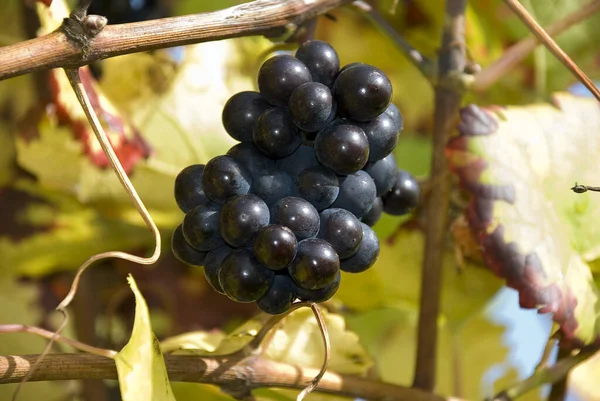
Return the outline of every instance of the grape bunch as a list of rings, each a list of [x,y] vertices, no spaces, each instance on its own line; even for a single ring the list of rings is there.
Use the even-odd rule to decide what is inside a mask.
[[[392,87],[387,75],[369,64],[353,63],[341,68],[337,53],[329,44],[317,40],[304,43],[294,56],[278,55],[266,60],[258,74],[258,92],[246,91],[233,95],[224,106],[222,120],[227,133],[239,142],[225,154],[214,158],[204,165],[191,165],[181,171],[175,181],[175,198],[185,217],[172,236],[172,249],[177,258],[190,265],[204,266],[206,279],[215,290],[238,302],[255,302],[260,309],[271,314],[285,313],[296,299],[312,302],[322,302],[332,297],[340,286],[341,271],[356,273],[368,270],[379,256],[379,239],[371,228],[384,213],[401,216],[416,207],[419,196],[419,188],[413,176],[398,168],[393,153],[404,123],[400,111],[391,101]]]

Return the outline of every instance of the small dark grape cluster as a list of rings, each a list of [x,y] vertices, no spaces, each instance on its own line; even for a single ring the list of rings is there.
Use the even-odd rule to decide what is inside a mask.
[[[295,299],[312,302],[322,302],[332,297],[340,286],[340,270],[351,273],[363,272],[373,265],[379,254],[379,241],[372,228],[384,211],[395,216],[405,214],[417,205],[419,188],[413,176],[398,168],[393,153],[404,122],[398,108],[391,103],[392,87],[388,78],[381,70],[363,63],[349,64],[341,69],[337,53],[328,43],[310,40],[301,46],[295,56],[277,55],[267,60],[259,70],[258,83],[260,93],[248,91],[235,94],[225,104],[222,116],[224,126],[229,135],[240,142],[223,155],[213,158],[205,165],[192,165],[181,171],[175,182],[175,199],[186,217],[173,233],[172,246],[174,254],[184,263],[204,267],[207,280],[215,290],[238,302],[256,302],[260,309],[271,314],[285,313]]]

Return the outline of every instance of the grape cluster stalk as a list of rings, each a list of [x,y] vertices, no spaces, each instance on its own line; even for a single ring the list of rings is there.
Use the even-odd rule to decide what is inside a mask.
[[[318,303],[330,299],[340,287],[341,271],[349,273],[363,272],[373,266],[380,252],[379,239],[371,227],[379,220],[383,212],[393,215],[410,213],[419,200],[419,186],[411,174],[398,168],[393,152],[403,127],[403,118],[398,108],[392,103],[392,86],[388,78],[379,68],[363,63],[353,63],[340,68],[339,58],[334,48],[326,42],[315,40],[302,44],[294,55],[277,55],[264,62],[258,73],[258,92],[244,91],[233,95],[224,106],[222,120],[226,132],[239,142],[224,155],[217,156],[206,163],[188,166],[177,175],[174,191],[175,198],[185,217],[172,235],[172,249],[176,257],[186,264],[204,267],[205,277],[215,290],[238,302],[255,302],[262,311],[275,315],[286,313],[295,300]]]

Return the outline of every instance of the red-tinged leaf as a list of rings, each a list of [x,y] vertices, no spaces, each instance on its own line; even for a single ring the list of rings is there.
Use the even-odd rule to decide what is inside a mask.
[[[95,81],[87,67],[80,69],[81,80],[92,105],[114,149],[116,154],[127,173],[131,172],[138,161],[150,157],[151,149],[149,145],[142,137],[135,127],[128,123],[118,113],[112,105],[102,94],[96,86]],[[95,138],[91,127],[77,101],[65,74],[62,70],[53,70],[50,74],[50,86],[52,90],[55,109],[59,122],[69,126],[75,138],[81,142],[83,151],[96,166],[106,168],[110,166],[109,161]]]
[[[93,108],[126,172],[131,173],[138,162],[142,159],[148,158],[151,153],[151,147],[142,137],[136,128],[122,116],[100,90],[87,67],[83,67],[79,69],[82,82]],[[49,83],[52,93],[52,103],[50,109],[55,111],[59,124],[65,125],[69,127],[73,135],[81,144],[81,150],[93,164],[101,168],[106,168],[110,166],[107,158],[102,150],[80,105],[63,70],[55,69],[49,73]],[[56,29],[69,14],[68,6],[64,1],[55,1],[47,7],[37,7],[41,25],[41,33],[45,33]]]
[[[39,0],[37,1],[49,7],[51,6],[53,0]]]
[[[573,348],[600,343],[600,292],[595,284],[588,263],[600,257],[600,227],[596,222],[600,220],[600,198],[595,194],[575,194],[570,189],[576,181],[596,183],[598,179],[596,166],[600,149],[600,106],[595,100],[560,93],[555,95],[553,104],[541,104],[524,107],[497,107],[479,108],[471,105],[462,110],[458,136],[449,141],[446,152],[452,170],[459,177],[461,186],[473,195],[466,213],[470,227],[490,268],[518,292],[521,308],[538,308],[540,313],[554,313],[554,319],[560,326],[563,346]]]

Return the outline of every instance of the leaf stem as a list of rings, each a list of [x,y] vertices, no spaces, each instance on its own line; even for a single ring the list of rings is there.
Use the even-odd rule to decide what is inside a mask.
[[[522,40],[504,51],[501,57],[488,66],[483,69],[480,73],[476,75],[475,80],[471,88],[475,91],[485,91],[517,65],[538,46],[542,43],[535,37],[529,37]],[[585,5],[580,9],[549,25],[545,29],[548,34],[554,36],[558,35],[567,30],[574,25],[579,23],[593,16],[600,11],[600,0],[593,0]]]
[[[520,4],[518,0],[504,0],[505,2],[511,9],[523,22],[530,30],[559,61],[576,76],[579,81],[591,92],[598,101],[600,101],[600,92],[591,80],[577,65],[560,47],[552,38],[535,20],[524,7]]]
[[[436,379],[436,361],[437,357],[438,319],[440,307],[443,259],[446,242],[447,224],[447,213],[449,206],[450,182],[445,154],[446,142],[457,118],[465,88],[464,84],[466,60],[465,31],[465,13],[468,0],[447,0],[445,7],[445,22],[443,30],[441,48],[438,61],[439,77],[435,86],[435,101],[432,161],[430,182],[438,183],[431,188],[431,195],[426,199],[425,209],[427,218],[425,230],[426,237],[421,282],[421,289],[415,374],[413,386],[430,391],[434,390]]]
[[[539,387],[544,384],[555,383],[561,380],[567,376],[571,369],[589,358],[596,353],[598,349],[582,350],[576,355],[569,356],[560,360],[553,365],[549,367],[535,371],[529,378],[501,392],[492,399],[495,401],[509,401],[514,400],[530,391]]]

